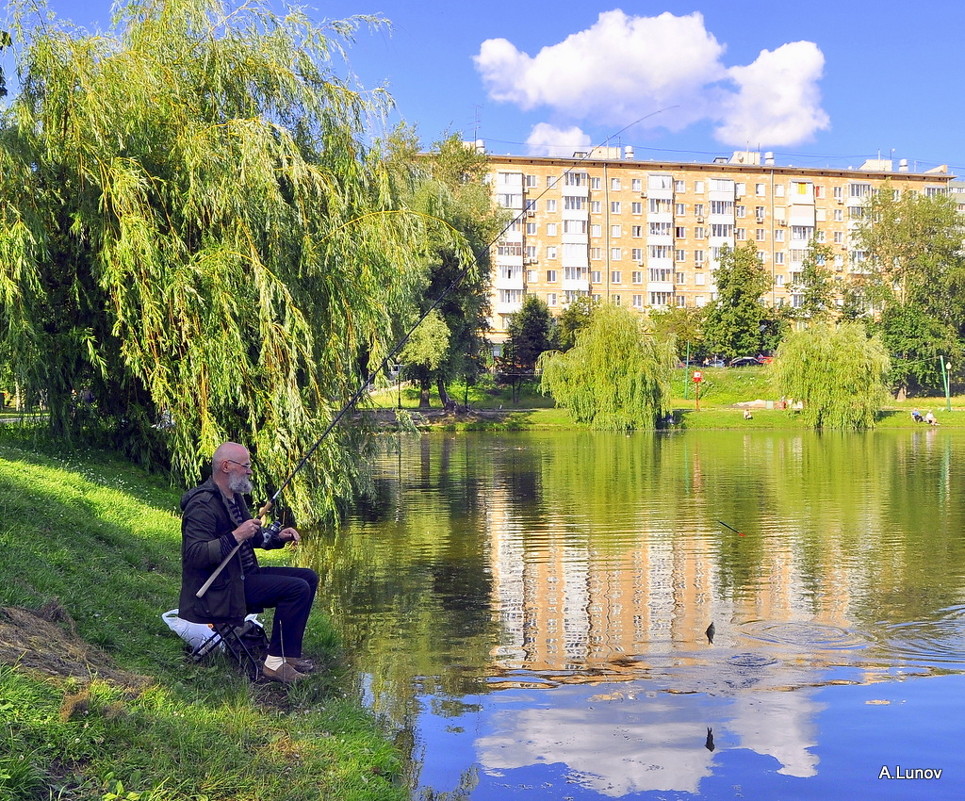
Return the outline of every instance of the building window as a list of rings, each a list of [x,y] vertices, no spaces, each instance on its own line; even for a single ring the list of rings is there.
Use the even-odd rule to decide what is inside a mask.
[[[591,283],[601,283],[601,271],[597,270],[593,270],[595,271],[591,271]]]
[[[844,238],[843,232],[839,231],[835,231],[833,234],[833,240],[835,244],[843,244]]]
[[[538,176],[534,175],[525,175],[525,187],[538,187]]]
[[[584,208],[585,198],[580,196],[568,195],[564,197],[564,210],[581,210]]]
[[[547,236],[553,237],[557,236],[557,223],[546,223],[546,232]]]
[[[631,181],[631,187],[632,191],[638,192],[642,191],[642,180],[639,178],[632,178]]]
[[[668,222],[651,222],[649,225],[649,235],[654,236],[670,236],[672,231],[672,223]]]
[[[650,258],[672,259],[672,248],[668,245],[651,245],[648,247]]]
[[[844,219],[843,213],[843,209],[834,209],[833,214],[833,220],[837,222],[842,222]]]
[[[602,260],[602,249],[599,247],[591,247],[590,250],[590,260]]]
[[[649,282],[658,282],[669,283],[671,280],[671,275],[672,271],[668,268],[649,268]]]
[[[638,270],[636,271],[632,271],[631,275],[631,279],[633,284],[639,284],[643,283],[643,272]]]
[[[527,270],[527,283],[536,283],[538,279],[536,270]]]
[[[675,273],[675,284],[681,285],[685,283],[686,276],[684,272],[680,271]]]
[[[675,212],[676,216],[684,216],[686,213],[686,207],[684,203],[676,203],[675,206]]]
[[[674,230],[675,238],[682,239],[686,238],[686,228],[683,226],[676,226]]]
[[[669,292],[650,292],[650,305],[656,307],[664,307],[668,305],[672,302],[672,297],[673,293]]]
[[[781,265],[785,264],[785,253],[779,251],[774,254],[775,265]]]
[[[611,299],[612,304],[616,306],[620,306],[621,304],[621,296],[619,295],[613,295],[612,294]]]
[[[785,278],[784,276],[779,274],[775,276],[775,286],[779,287],[783,287]]]
[[[677,249],[675,252],[675,261],[683,263],[686,259],[686,254],[685,250],[681,249]]]
[[[734,203],[731,201],[711,201],[710,206],[711,214],[732,216],[734,209]]]
[[[641,201],[631,202],[631,213],[637,215],[642,214],[643,209],[643,205]]]
[[[621,188],[621,179],[618,177],[612,177],[611,180],[611,190],[619,191]]]
[[[602,205],[600,201],[590,201],[590,209],[591,213],[597,214],[601,213],[602,209]]]
[[[677,308],[682,308],[686,307],[686,300],[685,296],[681,295],[676,295],[675,300]]]
[[[599,190],[601,187],[601,179],[598,177],[593,177],[590,181],[590,188],[593,190]]]
[[[526,234],[531,236],[537,233],[537,223],[526,223]]]
[[[759,228],[755,230],[755,237],[756,241],[766,241],[766,229]]]
[[[632,304],[633,308],[637,309],[641,309],[643,306],[643,296],[640,294],[633,294],[632,297]]]
[[[784,230],[780,228],[774,231],[774,241],[781,242],[785,241]]]
[[[746,240],[746,229],[742,228],[734,228],[734,235],[736,240],[741,241]]]
[[[729,238],[733,236],[734,226],[729,224],[711,224],[711,236],[716,237]]]
[[[610,257],[611,261],[621,260],[622,249],[618,247],[610,248]]]
[[[638,262],[642,261],[643,257],[643,252],[642,248],[631,248],[631,259]]]
[[[546,211],[550,213],[557,213],[557,199],[546,199]]]
[[[549,307],[557,307],[557,293],[548,293],[546,297],[546,302]]]
[[[704,286],[706,282],[706,273],[695,273],[695,285],[700,286]]]
[[[586,186],[588,182],[588,174],[584,172],[571,171],[564,174],[564,182],[566,186]]]
[[[591,227],[591,236],[597,238],[602,237],[602,226],[599,224],[593,224]]]
[[[587,226],[588,224],[586,220],[564,220],[563,225],[563,234],[570,234],[585,235],[587,232]]]
[[[685,181],[679,179],[674,181],[674,188],[675,192],[682,193],[686,191]]]
[[[547,283],[557,283],[557,270],[546,270],[546,279]]]
[[[777,184],[775,187],[775,197],[784,197],[785,193],[785,188],[783,184]]]
[[[618,284],[622,283],[622,272],[618,270],[615,270],[611,272],[610,280],[612,284]]]
[[[631,227],[631,236],[635,238],[641,238],[643,229],[641,225],[635,225]]]
[[[696,266],[701,267],[705,259],[705,254],[703,250],[694,250],[694,259]]]
[[[616,214],[621,214],[621,201],[611,201],[610,209],[611,213]]]
[[[621,235],[621,231],[622,229],[620,224],[611,225],[611,238],[619,238]]]
[[[558,258],[558,252],[556,246],[548,246],[546,249],[546,258],[554,260]]]
[[[743,205],[736,205],[735,208],[735,216],[738,218],[742,218],[746,216],[746,207]]]

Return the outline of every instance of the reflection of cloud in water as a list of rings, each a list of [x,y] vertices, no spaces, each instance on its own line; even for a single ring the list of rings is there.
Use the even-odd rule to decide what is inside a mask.
[[[737,696],[734,700],[734,709],[727,726],[739,739],[741,745],[758,753],[774,756],[781,764],[779,773],[802,778],[817,775],[818,756],[808,749],[818,744],[817,728],[813,717],[824,707],[811,698],[813,691],[798,690],[793,692],[756,693]]]
[[[479,761],[488,772],[521,768],[538,763],[565,763],[579,783],[604,795],[615,797],[650,790],[678,790],[696,793],[699,780],[710,775],[713,756],[705,747],[706,726],[703,720],[684,718],[680,704],[665,699],[640,698],[629,712],[627,703],[593,703],[581,692],[566,699],[556,697],[554,708],[499,712],[494,721],[495,734],[477,740]],[[691,712],[698,715],[701,711],[694,705]]]
[[[493,733],[476,740],[478,759],[487,772],[500,772],[540,764],[564,763],[580,784],[610,798],[648,791],[673,791],[697,793],[700,780],[712,774],[714,754],[706,747],[708,726],[714,727],[717,753],[737,746],[774,758],[781,764],[780,773],[804,778],[816,774],[818,757],[809,750],[818,741],[813,717],[823,707],[812,700],[810,691],[783,692],[748,690],[717,697],[710,707],[706,696],[656,693],[622,684],[619,692],[607,693],[600,687],[562,687],[552,691],[552,707],[533,707],[531,697],[527,709],[498,711],[493,717]]]

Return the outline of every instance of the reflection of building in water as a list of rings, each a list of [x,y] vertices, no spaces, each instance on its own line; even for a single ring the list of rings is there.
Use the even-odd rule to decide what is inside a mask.
[[[493,606],[501,625],[502,641],[493,654],[498,668],[546,671],[623,671],[619,661],[634,657],[645,667],[647,656],[675,651],[675,657],[698,656],[709,644],[704,631],[715,621],[720,644],[733,644],[736,626],[749,621],[810,621],[835,626],[848,626],[853,583],[859,579],[849,570],[849,555],[836,538],[826,538],[815,552],[793,548],[791,532],[768,530],[754,532],[755,541],[735,538],[737,534],[675,531],[669,523],[642,518],[626,524],[640,535],[616,545],[604,536],[593,538],[569,518],[549,514],[524,531],[511,490],[496,486],[488,496],[487,537],[492,576]],[[758,461],[760,444],[748,441],[744,447]],[[701,475],[699,455],[694,456],[693,473]],[[750,558],[736,553],[739,547],[753,550]],[[723,564],[728,553],[734,564]]]

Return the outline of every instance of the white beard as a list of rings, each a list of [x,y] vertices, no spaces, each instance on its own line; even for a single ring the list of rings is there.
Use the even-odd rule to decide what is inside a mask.
[[[253,488],[251,481],[247,477],[236,475],[231,475],[228,479],[228,488],[233,492],[241,494],[246,494],[252,492]]]

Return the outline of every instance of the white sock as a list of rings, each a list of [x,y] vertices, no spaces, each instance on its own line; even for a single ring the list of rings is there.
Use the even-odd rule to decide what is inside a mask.
[[[272,670],[276,670],[282,666],[285,662],[284,657],[268,655],[265,660],[264,666]]]

